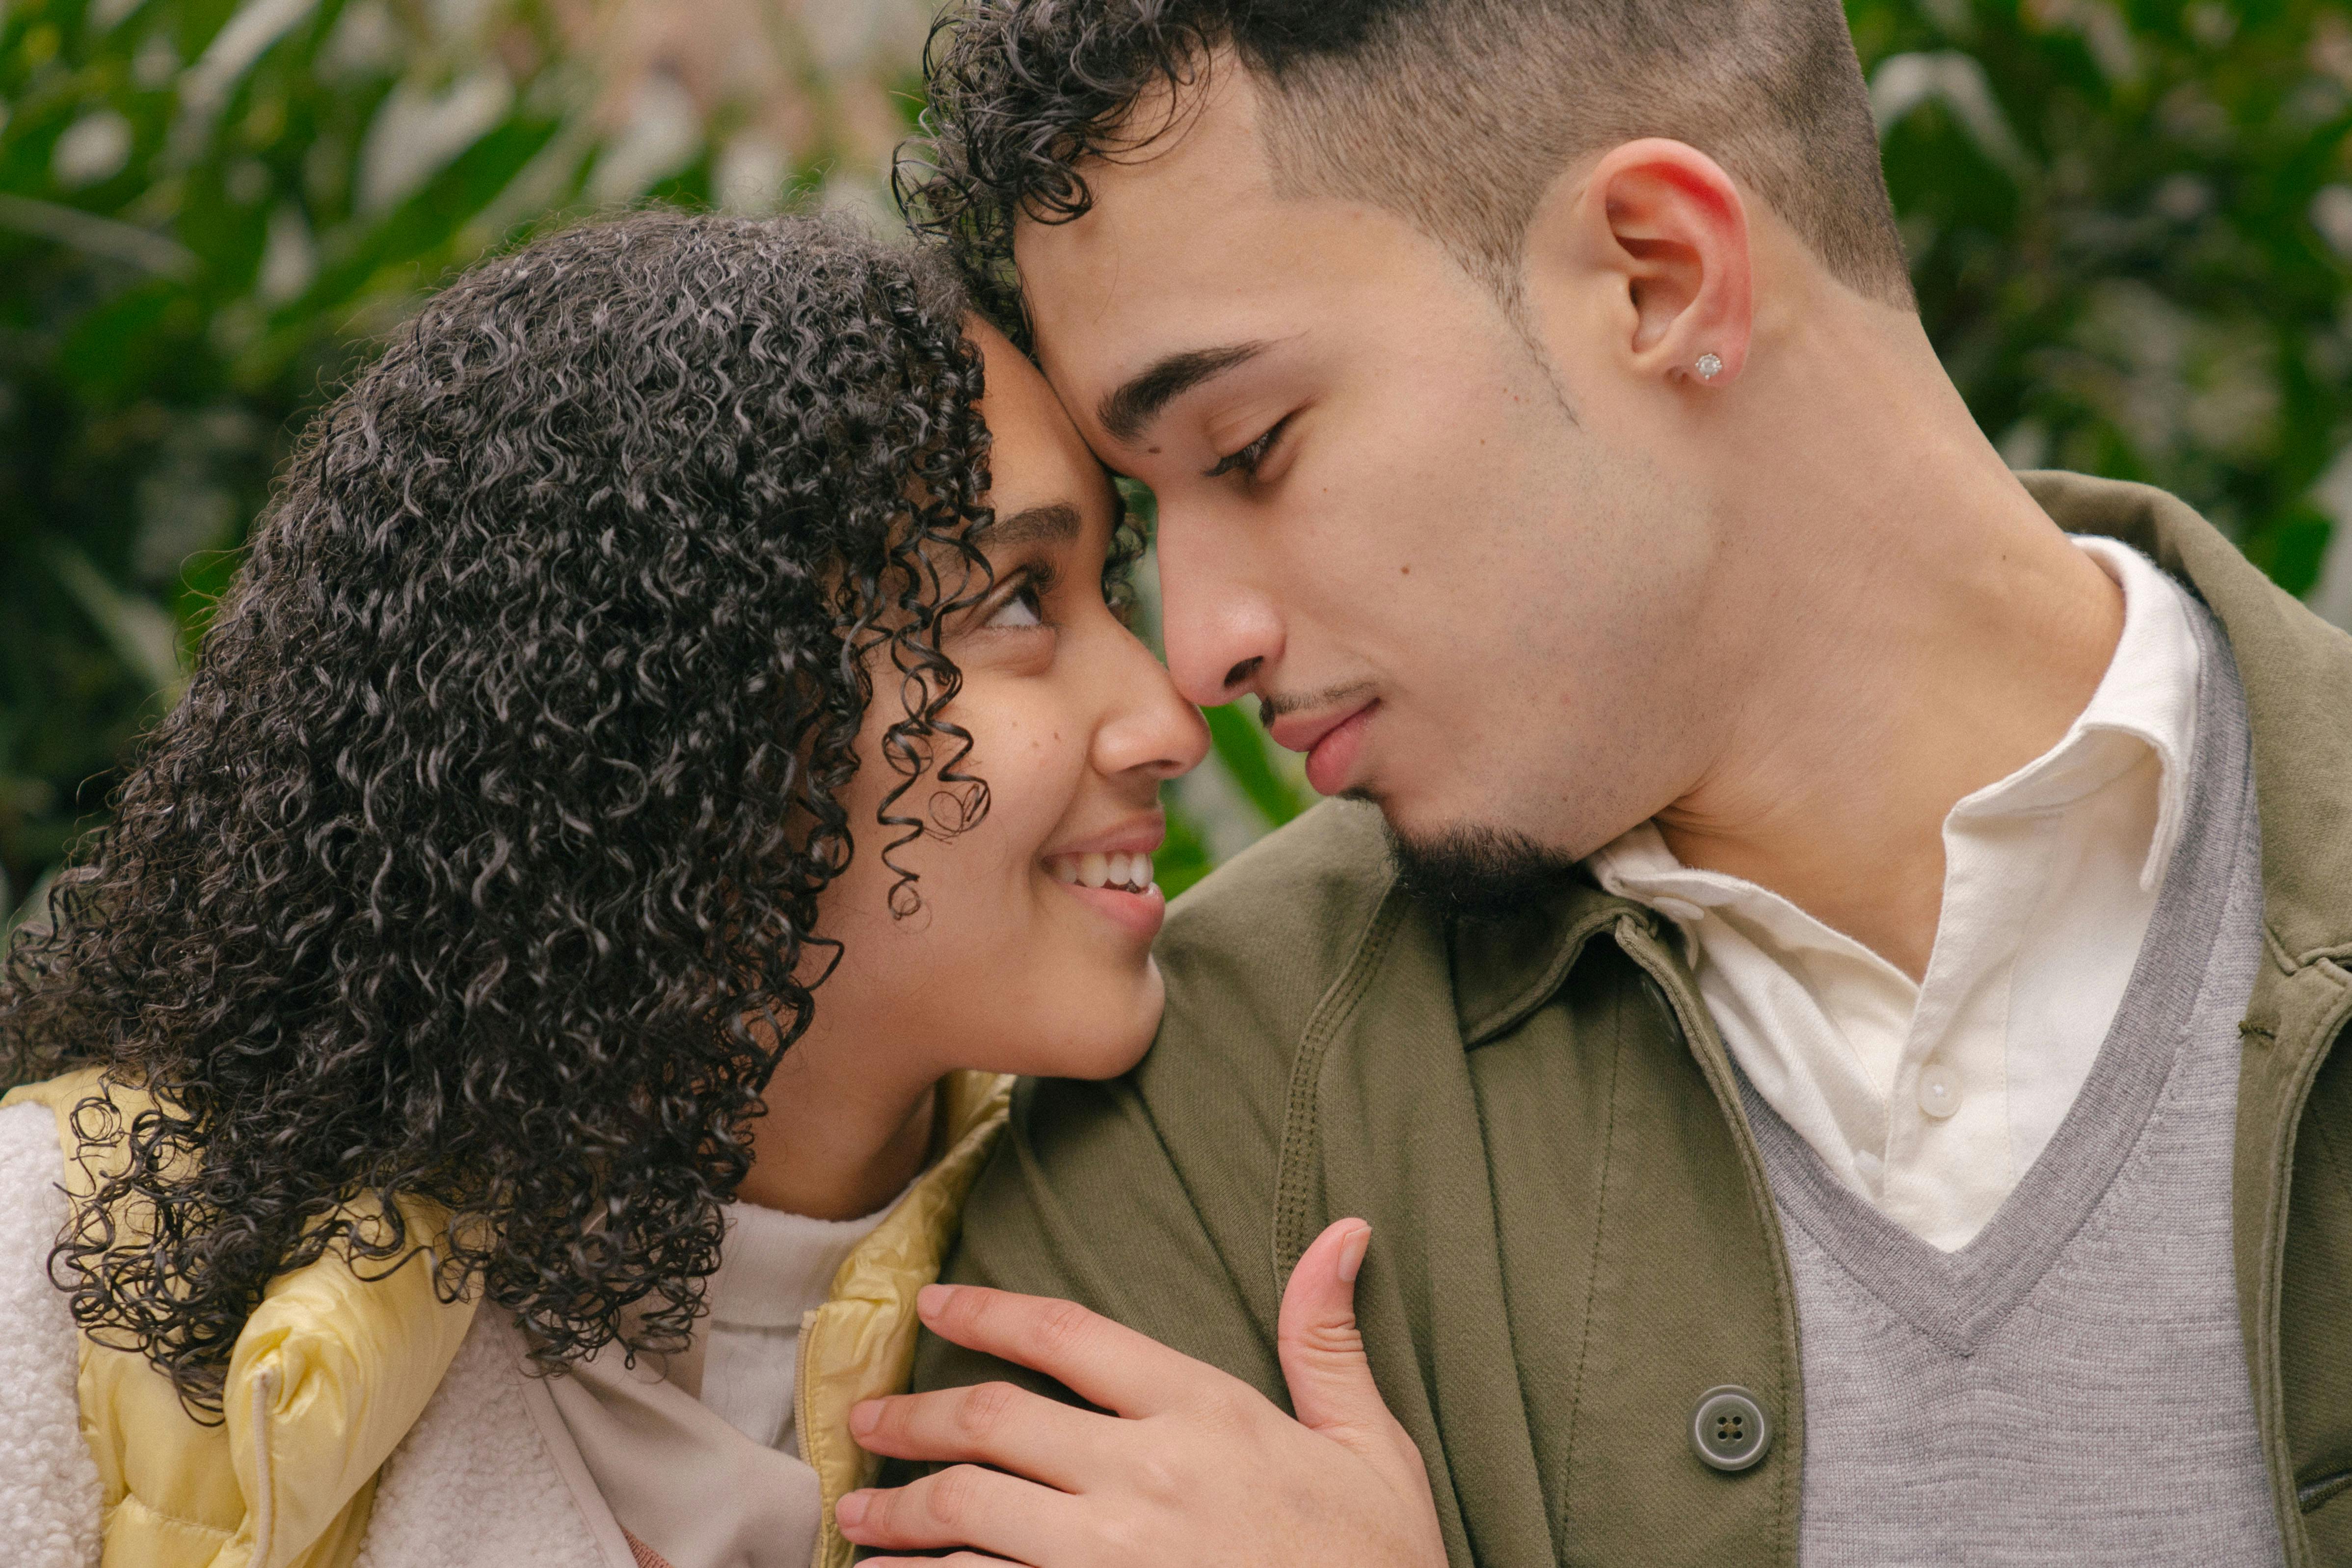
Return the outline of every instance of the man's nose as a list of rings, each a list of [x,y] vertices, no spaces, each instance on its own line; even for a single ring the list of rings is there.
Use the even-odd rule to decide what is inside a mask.
[[[1174,526],[1163,511],[1158,540],[1161,596],[1161,629],[1170,673],[1185,699],[1204,707],[1226,704],[1248,692],[1264,670],[1278,663],[1282,651],[1282,622],[1273,596],[1243,570],[1234,551],[1192,529]]]

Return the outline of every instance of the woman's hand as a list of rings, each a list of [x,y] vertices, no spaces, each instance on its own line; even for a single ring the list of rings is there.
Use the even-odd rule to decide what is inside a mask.
[[[868,1401],[852,1411],[853,1432],[867,1450],[895,1458],[954,1465],[900,1489],[850,1493],[836,1509],[843,1534],[860,1546],[916,1551],[965,1547],[943,1561],[965,1564],[1024,1563],[1035,1568],[1149,1568],[1155,1564],[1346,1564],[1349,1568],[1444,1568],[1446,1557],[1423,1459],[1374,1386],[1353,1312],[1354,1282],[1371,1229],[1352,1218],[1329,1226],[1302,1257],[1286,1290],[1278,1326],[1278,1353],[1297,1418],[1294,1419],[1240,1380],[1072,1303],[969,1287],[929,1287],[919,1302],[925,1322],[943,1338],[1044,1373],[1111,1415],[1090,1413],[1002,1383]]]

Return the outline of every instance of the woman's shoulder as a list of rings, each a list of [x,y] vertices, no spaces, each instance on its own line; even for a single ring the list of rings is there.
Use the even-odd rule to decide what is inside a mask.
[[[63,1158],[55,1108],[26,1096],[0,1109],[0,1402],[10,1413],[0,1427],[0,1539],[11,1542],[13,1561],[35,1568],[79,1568],[99,1561],[101,1500],[98,1470],[81,1430],[77,1379],[79,1345],[67,1296],[50,1281],[49,1258],[66,1219]]]

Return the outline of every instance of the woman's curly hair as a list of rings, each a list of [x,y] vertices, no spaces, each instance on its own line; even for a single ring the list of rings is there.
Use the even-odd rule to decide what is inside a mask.
[[[877,674],[901,705],[881,749],[898,776],[878,817],[879,853],[985,810],[985,786],[958,769],[970,738],[940,716],[959,682],[938,643],[942,618],[984,590],[988,434],[977,409],[983,376],[952,276],[919,255],[817,220],[649,214],[556,235],[476,269],[439,295],[309,428],[207,635],[187,695],[146,743],[107,826],[58,883],[47,925],[20,934],[0,982],[0,1071],[16,1082],[91,1063],[157,1099],[126,1125],[93,1100],[77,1112],[85,1137],[128,1158],[72,1221],[52,1263],[86,1332],[149,1356],[194,1410],[215,1410],[234,1341],[271,1279],[337,1249],[380,1273],[430,1244],[444,1294],[471,1290],[517,1314],[548,1368],[618,1340],[633,1351],[682,1344],[720,1249],[721,1211],[750,1166],[746,1129],[778,1058],[803,1030],[833,948],[815,929],[818,895],[849,862],[856,834],[841,800]],[[423,1200],[448,1211],[446,1242],[414,1234],[397,1204]],[[899,809],[928,774],[933,800]]]

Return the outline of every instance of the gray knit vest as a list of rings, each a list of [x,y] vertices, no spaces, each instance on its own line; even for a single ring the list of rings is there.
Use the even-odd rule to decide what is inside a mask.
[[[2260,853],[2244,700],[2226,643],[2200,606],[2195,615],[2205,653],[2188,810],[2128,990],[2077,1101],[2040,1157],[1982,1232],[1958,1252],[1944,1253],[1885,1218],[1843,1186],[1751,1090],[1745,1097],[1784,1224],[1798,1299],[1805,1401],[1800,1557],[1805,1567],[2273,1564],[2284,1561],[2244,1357],[2232,1260],[2231,1165],[2242,1017],[2262,955]]]

